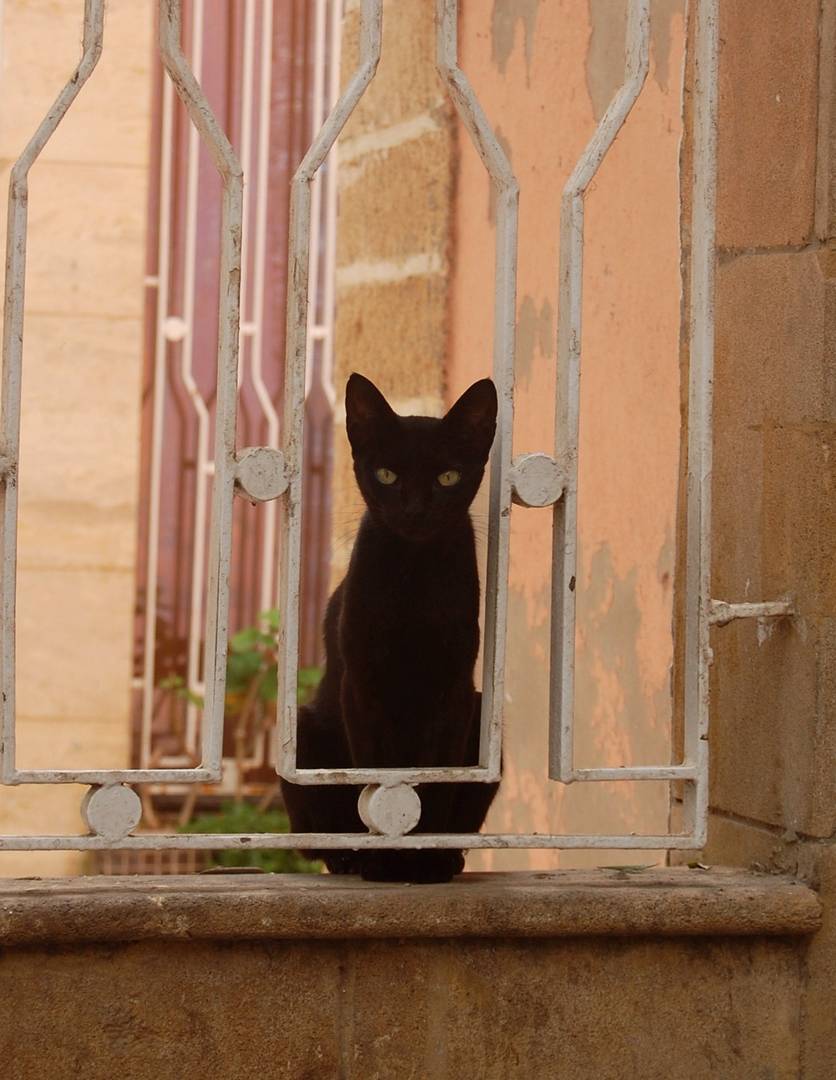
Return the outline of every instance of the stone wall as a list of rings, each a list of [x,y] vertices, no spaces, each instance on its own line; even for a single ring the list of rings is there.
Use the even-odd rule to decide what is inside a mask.
[[[825,1078],[836,1074],[836,1019],[832,1004],[836,979],[836,612],[834,586],[836,422],[836,307],[834,245],[834,81],[836,7],[831,0],[780,0],[756,6],[745,0],[723,0],[720,26],[719,177],[712,596],[731,601],[794,597],[797,615],[777,622],[740,621],[713,632],[710,824],[705,860],[798,871],[821,886],[827,929],[815,938],[806,960],[807,986],[802,1037],[802,1076]]]
[[[818,925],[818,901],[809,889],[785,879],[684,869],[630,877],[611,872],[468,876],[465,881],[442,886],[368,886],[358,881],[288,875],[7,884],[0,887],[0,1049],[9,1080],[191,1077],[292,1080],[461,1080],[553,1080],[557,1077],[609,1080],[797,1080],[804,939]]]
[[[23,382],[17,632],[18,762],[23,767],[125,767],[128,763],[140,393],[142,352],[153,9],[152,0],[111,0],[107,6],[104,49],[100,64],[31,172]],[[76,0],[8,0],[3,4],[0,154],[4,192],[11,165],[79,61],[83,5]],[[78,809],[84,789],[65,785],[0,791],[0,832],[81,832]],[[0,855],[0,876],[44,870],[67,874],[81,867],[80,855]],[[5,232],[5,195],[0,226]]]

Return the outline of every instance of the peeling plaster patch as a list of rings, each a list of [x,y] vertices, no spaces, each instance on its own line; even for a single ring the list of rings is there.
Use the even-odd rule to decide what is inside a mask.
[[[667,679],[662,685],[663,695],[659,695],[660,686],[646,686],[638,647],[643,623],[638,584],[638,569],[634,567],[622,578],[616,573],[609,546],[604,544],[597,549],[591,559],[589,574],[578,593],[578,659],[576,673],[576,715],[586,720],[576,731],[579,757],[586,751],[587,761],[578,760],[578,764],[615,766],[651,761],[659,755],[656,745],[659,729],[670,730],[655,713],[656,707],[669,702]]]
[[[509,645],[507,681],[511,702],[506,706],[504,720],[503,777],[498,796],[488,816],[485,831],[514,833],[534,831],[545,832],[555,827],[564,791],[561,785],[549,781],[547,775],[548,715],[548,671],[546,659],[549,652],[549,586],[545,583],[532,595],[518,585],[509,588],[507,641]],[[546,869],[558,866],[559,856],[555,853],[533,851],[474,853],[468,859],[468,869]]]
[[[652,73],[655,80],[662,91],[667,92],[669,83],[670,71],[671,28],[674,17],[679,15],[684,21],[685,11],[685,0],[653,0],[651,8],[651,46],[653,62]]]
[[[590,35],[586,66],[587,85],[596,121],[600,120],[624,79],[627,12],[627,0],[589,0]],[[651,25],[652,75],[661,90],[666,92],[669,84],[672,21],[676,15],[684,18],[685,0],[653,0],[651,7]]]
[[[533,58],[536,18],[540,0],[494,0],[492,15],[492,58],[501,74],[505,74],[507,65],[514,48],[517,22],[522,22],[527,78],[530,83],[531,66]]]
[[[554,312],[547,298],[543,303],[539,313],[531,296],[526,294],[522,301],[518,315],[517,352],[518,377],[529,383],[534,367],[535,350],[538,350],[541,357],[551,359],[554,354],[553,325]]]
[[[621,86],[624,77],[627,0],[589,0],[590,35],[586,63],[586,80],[596,122],[601,119],[617,89]]]

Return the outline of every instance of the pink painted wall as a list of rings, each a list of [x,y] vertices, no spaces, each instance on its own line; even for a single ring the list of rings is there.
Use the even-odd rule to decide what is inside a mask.
[[[664,764],[670,760],[673,543],[678,478],[680,289],[678,204],[685,0],[657,0],[653,5],[651,68],[643,93],[587,196],[581,420],[576,729],[577,765]],[[559,204],[563,184],[623,76],[624,0],[468,0],[460,25],[460,59],[521,181],[515,453],[553,448]],[[667,828],[668,794],[666,784],[578,785],[568,788],[546,781],[550,561],[550,512],[515,507],[513,515],[504,787],[487,823],[489,831],[652,832]],[[448,397],[452,400],[474,379],[490,372],[492,349],[494,208],[484,171],[464,132],[457,186]],[[662,854],[509,852],[471,856],[471,867],[499,868],[662,861]]]

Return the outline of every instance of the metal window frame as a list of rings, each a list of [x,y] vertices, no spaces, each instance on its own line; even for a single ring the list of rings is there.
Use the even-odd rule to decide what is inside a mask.
[[[500,406],[497,442],[492,455],[482,719],[479,766],[447,769],[299,769],[296,765],[296,700],[305,396],[310,313],[312,203],[318,201],[316,174],[376,72],[381,50],[382,0],[361,0],[360,64],[312,144],[292,181],[283,452],[267,451],[273,479],[268,499],[284,496],[281,575],[283,623],[280,644],[279,773],[294,782],[370,784],[388,788],[405,783],[497,780],[500,768],[511,503],[553,509],[552,667],[550,709],[550,777],[561,783],[625,780],[685,781],[684,824],[681,833],[661,835],[509,834],[382,835],[378,834],[130,835],[131,825],[116,822],[85,836],[1,836],[0,850],[335,848],[542,848],[685,849],[703,846],[707,825],[710,628],[740,618],[791,614],[791,602],[732,604],[710,599],[711,421],[714,329],[718,0],[697,0],[692,241],[690,261],[690,349],[687,478],[684,761],[671,765],[576,769],[572,759],[575,616],[577,461],[582,295],[584,195],[638,96],[648,69],[649,0],[630,0],[625,77],[563,190],[561,209],[557,394],[554,454],[526,454],[512,461],[518,186],[506,157],[457,61],[458,0],[436,0],[437,68],[491,179],[497,199],[494,366]],[[219,780],[221,764],[232,502],[237,485],[247,491],[247,450],[236,455],[235,432],[242,237],[242,169],[180,48],[180,0],[160,0],[160,51],[172,85],[185,105],[194,128],[210,150],[223,183],[216,443],[205,657],[206,689],[200,768],[104,770],[18,770],[15,765],[14,638],[17,498],[28,172],[95,67],[102,50],[104,0],[85,0],[82,59],[11,172],[3,345],[0,480],[0,670],[3,784],[83,783],[107,792],[117,810],[126,810],[134,794],[125,784],[159,781],[189,783]]]

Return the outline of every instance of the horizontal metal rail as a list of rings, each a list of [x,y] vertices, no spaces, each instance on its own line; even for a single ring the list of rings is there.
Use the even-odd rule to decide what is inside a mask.
[[[375,834],[269,833],[245,834],[172,834],[146,833],[126,837],[118,841],[99,836],[50,836],[0,837],[0,850],[148,850],[179,849],[224,850],[291,849],[360,850],[401,849],[405,850],[442,849],[610,849],[663,850],[673,847],[685,850],[696,848],[701,845],[690,835],[656,835],[514,834],[416,834],[394,837]]]

